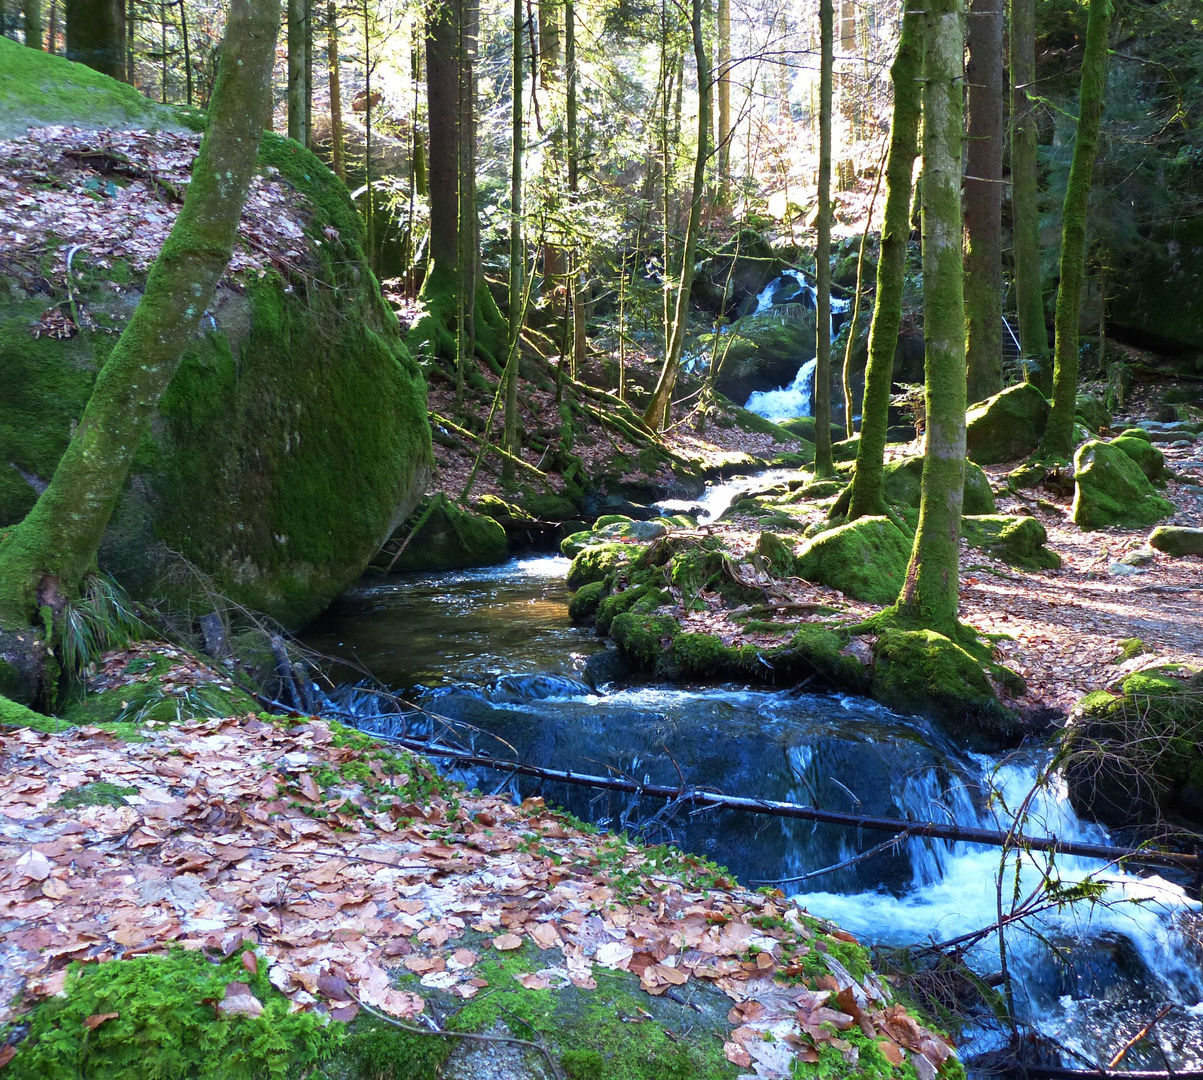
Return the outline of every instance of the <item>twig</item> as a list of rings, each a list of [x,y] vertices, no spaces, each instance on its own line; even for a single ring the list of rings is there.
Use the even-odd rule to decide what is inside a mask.
[[[1174,1003],[1165,1005],[1158,1014],[1129,1040],[1125,1044],[1108,1063],[1108,1069],[1114,1069],[1130,1049],[1147,1036],[1153,1027],[1174,1008]]]
[[[800,882],[842,870],[867,859],[899,843],[909,836],[909,831],[905,829],[889,839],[867,850],[838,863],[799,875],[775,879],[749,879],[749,886],[777,885]]]
[[[352,994],[352,998],[360,1008],[379,1019],[412,1034],[461,1039],[479,1042],[515,1045],[536,1050],[544,1057],[554,1077],[558,1080],[564,1080],[564,1075],[548,1048],[544,1044],[509,1036],[491,1035],[451,1031],[440,1028],[426,1028],[416,1025],[409,1025],[386,1014],[366,1004],[359,998]]]

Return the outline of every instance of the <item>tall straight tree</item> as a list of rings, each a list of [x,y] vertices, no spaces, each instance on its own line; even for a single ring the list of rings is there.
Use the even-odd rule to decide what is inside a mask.
[[[876,285],[876,295],[869,337],[860,438],[852,483],[832,512],[846,513],[848,519],[885,513],[883,468],[894,361],[901,321],[906,254],[909,240],[914,164],[918,151],[924,28],[919,0],[906,0],[902,15],[897,53],[891,69],[894,100],[886,168],[886,193]]]
[[[671,410],[672,396],[679,370],[686,331],[695,259],[705,191],[706,166],[708,161],[711,124],[711,72],[705,48],[703,17],[703,0],[691,0],[691,31],[697,71],[698,95],[698,116],[697,145],[681,269],[666,353],[660,375],[643,418],[646,425],[654,430],[660,430],[667,424]]]
[[[1035,76],[1035,0],[1011,0],[1010,32],[1012,228],[1020,346],[1027,377],[1047,395],[1051,393],[1053,376],[1044,308],[1038,198],[1038,134],[1031,91]]]
[[[22,6],[24,21],[24,43],[31,48],[42,50],[44,47],[40,0],[23,0]]]
[[[730,206],[731,198],[731,184],[730,155],[732,135],[731,108],[731,68],[732,60],[730,0],[718,0],[717,13],[717,69],[716,73],[717,107],[718,205],[724,207]]]
[[[67,58],[84,64],[117,80],[126,81],[126,23],[125,0],[65,0],[66,42],[65,54]]]
[[[923,251],[926,431],[919,521],[906,577],[895,610],[901,622],[951,635],[957,629],[960,519],[962,511],[966,442],[966,380],[965,375],[961,181],[964,43],[962,0],[926,0],[923,78]]]
[[[308,40],[307,0],[287,0],[287,51],[288,55],[287,108],[287,136],[303,144],[307,142],[309,120],[306,107],[307,103],[306,91],[309,79],[307,70]]]
[[[329,99],[331,126],[331,154],[332,170],[342,181],[346,179],[343,123],[341,99],[341,80],[339,38],[339,22],[335,0],[327,0],[327,56]]]
[[[819,126],[818,204],[816,230],[816,359],[814,391],[815,440],[816,450],[814,474],[817,479],[834,475],[831,438],[831,194],[834,52],[834,0],[819,0],[821,58]]]
[[[521,447],[518,423],[518,379],[520,342],[523,316],[524,260],[522,232],[523,163],[524,143],[523,118],[523,0],[513,0],[512,51],[512,132],[509,279],[509,334],[507,360],[505,368],[506,392],[504,435],[505,450],[516,457]],[[503,462],[503,480],[512,483],[514,476],[514,461],[508,456]]]
[[[1003,82],[1003,0],[969,0],[968,34],[967,99],[968,105],[964,220],[966,237],[965,272],[966,348],[968,400],[979,401],[1001,390],[1002,308],[1002,244]]]
[[[1078,125],[1063,207],[1060,278],[1055,317],[1054,379],[1052,405],[1039,454],[1044,460],[1067,461],[1073,449],[1078,375],[1079,320],[1086,248],[1086,219],[1105,93],[1107,52],[1112,10],[1111,0],[1090,0],[1085,48],[1082,62]]]
[[[149,274],[142,298],[99,373],[85,411],[49,483],[25,518],[0,539],[0,646],[7,655],[14,637],[35,638],[29,631],[40,610],[51,609],[57,621],[67,600],[77,595],[83,575],[94,565],[100,542],[142,440],[183,355],[194,340],[230,258],[248,188],[256,171],[259,146],[270,115],[272,72],[279,21],[278,0],[231,0],[208,122],[180,213]],[[26,683],[23,696],[28,699],[33,688]]]

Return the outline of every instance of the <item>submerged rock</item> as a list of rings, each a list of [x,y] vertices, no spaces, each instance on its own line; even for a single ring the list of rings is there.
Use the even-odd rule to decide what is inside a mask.
[[[1001,463],[1025,457],[1038,447],[1049,415],[1050,405],[1038,388],[1030,383],[1020,383],[972,406],[966,416],[967,456],[979,465]]]
[[[1075,492],[1072,511],[1073,521],[1083,529],[1096,529],[1112,526],[1135,528],[1147,526],[1175,512],[1175,504],[1157,495],[1145,473],[1123,449],[1109,443],[1090,441],[1079,448],[1075,456],[1074,467]]]

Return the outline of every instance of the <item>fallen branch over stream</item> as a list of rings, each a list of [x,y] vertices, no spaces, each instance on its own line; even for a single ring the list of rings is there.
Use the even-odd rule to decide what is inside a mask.
[[[1114,863],[1127,862],[1203,873],[1203,855],[1117,847],[1062,840],[1058,838],[932,822],[916,822],[836,811],[808,805],[730,795],[702,789],[641,783],[620,777],[605,777],[547,768],[458,750],[418,739],[370,734],[421,754],[545,780],[668,800],[675,803],[818,822],[851,828],[896,832],[904,825],[907,835],[1100,859]]]

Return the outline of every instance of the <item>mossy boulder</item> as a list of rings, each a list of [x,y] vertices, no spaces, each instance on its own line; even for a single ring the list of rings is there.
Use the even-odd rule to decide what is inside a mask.
[[[629,544],[613,542],[588,545],[576,555],[568,571],[566,580],[569,589],[576,590],[592,582],[602,581],[616,569],[629,563],[638,552],[638,548]]]
[[[778,426],[790,432],[796,437],[811,443],[816,441],[816,429],[814,417],[801,417],[781,421]],[[833,444],[845,438],[845,431],[844,426],[832,423],[831,428],[831,437]]]
[[[920,504],[923,457],[907,457],[884,463],[884,489],[887,502],[898,505],[918,508]],[[994,498],[989,479],[979,465],[972,461],[967,461],[963,494],[963,513],[972,515],[993,514],[996,510]]]
[[[891,629],[881,632],[874,645],[870,692],[873,698],[899,712],[923,715],[942,721],[955,731],[982,736],[990,743],[1002,745],[1013,741],[1018,731],[1018,719],[1000,704],[981,663],[958,643],[932,630]]]
[[[615,515],[610,515],[600,519],[593,529],[572,533],[561,542],[560,549],[563,555],[573,558],[587,547],[616,541],[647,542],[664,535],[672,523],[665,520],[637,521]]]
[[[767,571],[774,577],[784,578],[794,574],[796,565],[793,546],[774,533],[766,531],[759,535],[755,549]]]
[[[403,346],[396,318],[384,302],[364,256],[362,221],[345,187],[313,153],[269,131],[259,154],[265,183],[275,186],[298,210],[297,275],[271,269],[227,274],[197,338],[164,395],[101,545],[100,564],[133,593],[183,604],[211,588],[294,629],[311,619],[356,578],[421,495],[432,465],[424,381]],[[52,474],[90,395],[94,379],[138,302],[146,275],[119,256],[102,261],[80,250],[73,261],[73,299],[36,260],[8,264],[0,301],[0,526],[22,519]],[[112,128],[143,129],[165,115],[130,89],[80,65],[2,41],[0,117],[88,126],[99,116]],[[71,301],[98,326],[68,337],[34,336],[44,315],[65,309]],[[64,260],[54,235],[40,237],[47,268]],[[202,584],[187,577],[180,555],[209,579]],[[54,85],[53,93],[26,94],[26,84]],[[110,201],[99,200],[90,211],[103,216]]]
[[[1095,395],[1080,393],[1076,396],[1075,407],[1075,417],[1090,433],[1092,437],[1110,428],[1111,420],[1111,414],[1104,401]]]
[[[1025,457],[1037,448],[1049,415],[1050,405],[1038,388],[1030,383],[1020,383],[972,406],[966,416],[967,453],[970,460],[979,464],[996,464]]]
[[[680,632],[680,625],[676,619],[668,615],[659,615],[630,610],[616,616],[610,625],[609,633],[626,659],[637,669],[648,671],[655,669],[663,652],[669,647]]]
[[[1079,447],[1074,460],[1075,491],[1072,510],[1073,521],[1083,529],[1091,530],[1114,526],[1129,528],[1145,527],[1175,512],[1174,504],[1159,496],[1138,464],[1121,449],[1110,443],[1092,440]]]
[[[891,604],[897,597],[904,581],[913,542],[892,521],[884,517],[866,517],[824,532],[809,540],[795,559],[795,571],[801,577],[836,589],[856,599],[882,605]]]
[[[1162,483],[1166,478],[1165,456],[1162,451],[1148,440],[1124,434],[1109,441],[1111,445],[1121,450],[1133,460],[1148,479],[1154,483]]]
[[[1203,557],[1203,529],[1173,526],[1162,526],[1153,530],[1148,539],[1149,546],[1174,557],[1194,556]]]
[[[1183,819],[1196,827],[1203,819],[1203,685],[1198,676],[1179,669],[1136,672],[1124,679],[1117,694],[1101,690],[1086,696],[1075,707],[1063,738],[1064,772],[1072,805],[1080,813],[1117,828],[1153,824],[1167,817]]]
[[[1139,439],[1145,442],[1152,442],[1149,432],[1142,428],[1135,427],[1123,429],[1117,438],[1130,438]]]
[[[396,545],[409,542],[395,563],[389,553],[392,543],[385,548],[378,562],[383,566],[391,565],[394,572],[419,571],[440,571],[489,565],[504,561],[509,553],[505,530],[494,518],[466,510],[440,494],[421,506],[394,534],[393,540]]]
[[[1047,533],[1043,525],[1035,518],[1028,516],[998,515],[967,515],[962,518],[962,535],[968,544],[1014,565],[1029,569],[1055,569],[1061,566],[1061,557],[1046,547]]]
[[[595,581],[587,584],[578,589],[572,596],[569,602],[569,616],[576,623],[585,622],[595,616],[602,598],[605,592],[605,585],[603,581]]]

